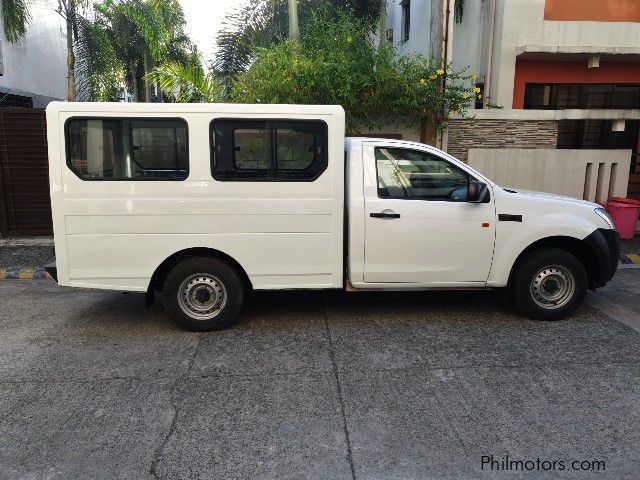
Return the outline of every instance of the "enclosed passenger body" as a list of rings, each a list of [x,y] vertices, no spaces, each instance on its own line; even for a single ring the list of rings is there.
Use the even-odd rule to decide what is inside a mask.
[[[58,283],[62,285],[147,292],[153,277],[172,256],[210,251],[233,260],[253,289],[308,288],[340,288],[343,284],[344,110],[335,106],[254,105],[223,104],[53,103],[47,109],[51,191]]]

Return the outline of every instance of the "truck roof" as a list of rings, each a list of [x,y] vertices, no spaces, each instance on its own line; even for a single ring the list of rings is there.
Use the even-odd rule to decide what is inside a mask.
[[[338,105],[304,105],[282,104],[248,104],[226,103],[138,103],[110,102],[65,102],[53,101],[47,107],[47,112],[51,113],[60,112],[79,112],[90,113],[94,112],[135,113],[216,113],[270,115],[335,115],[344,116],[344,109]]]

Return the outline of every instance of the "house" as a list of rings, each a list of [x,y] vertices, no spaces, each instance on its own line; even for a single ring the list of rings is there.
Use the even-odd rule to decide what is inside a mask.
[[[640,116],[640,3],[636,0],[416,0],[388,0],[383,21],[386,40],[395,42],[400,53],[412,52],[443,58],[459,71],[466,69],[475,76],[467,81],[478,89],[481,97],[471,106],[473,119],[463,118],[454,119],[438,143],[442,148],[481,169],[490,167],[500,174],[498,180],[509,185],[513,180],[506,173],[512,168],[522,171],[541,150],[564,150],[553,154],[556,159],[566,158],[575,165],[568,171],[561,162],[544,168],[564,168],[563,173],[539,175],[537,183],[517,186],[535,187],[542,184],[542,178],[562,178],[554,188],[559,192],[601,201],[614,193],[640,198],[639,132]],[[615,154],[611,150],[628,151],[629,176],[621,175],[622,166],[608,159]],[[567,175],[569,171],[582,180],[568,190]],[[455,3],[463,6],[461,19],[455,15]],[[586,154],[587,150],[609,150],[607,154]],[[515,150],[506,157],[496,150]]]
[[[639,132],[640,118],[640,2],[633,0],[494,0],[472,1],[466,0],[462,21],[453,25],[453,63],[456,68],[468,67],[478,74],[477,85],[483,95],[483,101],[478,103],[478,108],[497,107],[504,109],[478,113],[478,119],[485,119],[472,128],[483,138],[521,137],[528,148],[546,148],[603,150],[626,149],[631,150],[628,196],[640,198]],[[499,120],[507,114],[511,129],[506,130]],[[608,172],[594,171],[589,176],[607,176]],[[468,124],[456,137],[463,137],[470,129]],[[514,138],[504,138],[503,145],[510,145]],[[598,199],[607,197],[604,190]]]
[[[31,18],[25,37],[13,44],[7,41],[1,20],[0,33],[0,147],[0,236],[43,235],[52,233],[49,192],[47,147],[44,109],[52,100],[63,100],[67,98],[67,67],[66,32],[62,18],[54,11],[58,0],[35,0],[29,3]]]
[[[27,32],[24,38],[13,44],[7,41],[2,23],[0,22],[1,75],[0,80],[0,107],[12,107],[45,108],[50,101],[67,99],[67,67],[66,32],[62,18],[54,12],[58,1],[52,0],[39,0],[30,3],[31,20],[27,27]]]

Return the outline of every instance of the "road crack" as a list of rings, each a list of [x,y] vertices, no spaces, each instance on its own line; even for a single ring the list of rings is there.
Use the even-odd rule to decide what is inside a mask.
[[[329,326],[325,302],[326,295],[322,294],[322,307],[324,320],[325,332],[327,338],[329,354],[336,385],[337,395],[340,407],[342,424],[347,448],[346,458],[350,468],[352,480],[356,480],[356,476],[351,443],[347,420],[345,407],[339,373],[335,356],[335,351],[331,332]]]
[[[173,410],[173,414],[169,428],[164,438],[154,453],[151,465],[149,469],[149,473],[153,478],[160,479],[157,469],[159,463],[163,452],[169,440],[175,432],[177,421],[179,414],[179,408],[176,403],[175,395],[175,391],[182,380],[189,378],[191,372],[200,347],[202,334],[198,332],[197,337],[196,344],[189,359],[187,368],[184,374],[177,376],[169,391],[170,399],[170,404]]]

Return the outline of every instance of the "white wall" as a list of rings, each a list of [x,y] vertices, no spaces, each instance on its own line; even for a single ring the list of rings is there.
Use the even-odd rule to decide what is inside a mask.
[[[577,150],[519,149],[469,149],[468,164],[501,186],[553,193],[591,201],[605,202],[610,197],[626,197],[631,154],[631,150],[593,150],[581,149]]]
[[[0,76],[0,89],[9,93],[30,96],[36,96],[33,103],[35,108],[42,108],[50,99],[67,99],[66,40],[66,33],[62,19],[55,11],[57,0],[31,0],[31,7],[32,20],[27,27],[27,35],[17,44],[10,44],[5,37],[2,23],[0,20],[0,38],[4,67],[4,76]]]
[[[487,74],[486,70],[490,38],[490,28],[491,0],[467,0],[464,5],[464,11],[462,21],[458,24],[454,22],[453,31],[453,47],[452,60],[455,71],[462,71],[466,70],[468,74],[477,74],[477,83],[483,83]],[[474,82],[470,80],[467,85],[471,86]]]
[[[398,49],[398,54],[403,54],[418,53],[423,55],[429,57],[431,52],[431,34],[432,0],[411,0],[410,5],[410,36],[407,42],[402,43],[402,11],[401,0],[387,0],[387,5],[386,28],[393,28],[394,32],[394,43]],[[436,0],[439,4],[441,0]]]

